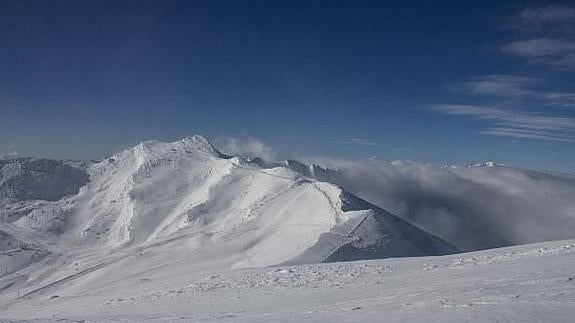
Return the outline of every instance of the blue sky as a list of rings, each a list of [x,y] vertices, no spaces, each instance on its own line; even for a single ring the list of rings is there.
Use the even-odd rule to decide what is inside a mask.
[[[355,158],[411,159],[434,163],[464,163],[488,159],[525,167],[573,172],[575,163],[575,6],[559,1],[269,1],[1,1],[0,7],[0,153],[93,160],[146,139],[170,140],[194,133],[213,138],[232,137],[258,138],[275,149],[279,157],[318,155]]]

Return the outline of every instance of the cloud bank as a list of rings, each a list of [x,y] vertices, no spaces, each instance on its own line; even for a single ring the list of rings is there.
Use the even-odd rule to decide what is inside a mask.
[[[316,172],[317,178],[338,184],[348,191],[407,220],[453,244],[463,250],[474,250],[541,241],[571,238],[575,237],[575,176],[538,172],[508,167],[444,167],[406,161],[389,162],[375,159],[355,161],[325,158],[310,158],[306,162],[318,164],[331,171]]]

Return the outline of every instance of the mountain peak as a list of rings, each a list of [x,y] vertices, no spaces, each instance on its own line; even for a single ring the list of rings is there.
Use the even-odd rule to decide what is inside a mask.
[[[217,157],[229,159],[231,157],[222,153],[214,147],[208,139],[201,135],[190,135],[192,136],[187,136],[181,139],[179,143],[183,144],[186,149],[193,149],[202,151],[210,154]],[[173,144],[177,144],[177,142]]]
[[[139,151],[139,154],[146,154],[146,152],[150,152],[154,155],[158,156],[170,152],[175,152],[179,151],[187,153],[198,152],[206,153],[215,157],[223,158],[227,158],[229,157],[221,153],[204,137],[200,135],[194,135],[190,136],[186,136],[179,140],[171,142],[166,142],[155,140],[146,141],[142,142],[128,151]]]
[[[484,162],[472,163],[465,165],[468,167],[492,167],[505,166],[502,164],[500,164],[493,161],[482,161]]]
[[[205,146],[212,146],[211,144],[204,136],[200,135],[189,135],[191,136],[186,136],[181,139],[181,142]]]

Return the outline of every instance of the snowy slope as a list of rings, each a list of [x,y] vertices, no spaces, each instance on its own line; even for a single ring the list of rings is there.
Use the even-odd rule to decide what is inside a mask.
[[[264,169],[244,164],[238,159],[219,154],[203,137],[195,136],[174,143],[146,142],[93,166],[90,170],[92,180],[76,200],[76,225],[73,235],[113,249],[134,245],[144,246],[174,239],[190,240],[187,247],[196,248],[214,244],[230,245],[235,254],[244,253],[238,266],[263,266],[289,260],[313,245],[320,235],[340,225],[355,224],[375,212],[378,218],[394,218],[391,214],[365,203],[360,210],[342,210],[342,190],[330,184],[309,180],[283,167]],[[387,225],[389,232],[412,226],[402,222]],[[425,246],[421,246],[402,255],[426,254]],[[419,230],[421,237],[428,237],[433,246],[444,243]],[[443,253],[454,251],[445,246]]]
[[[437,257],[401,258],[367,261],[234,270],[226,269],[204,270],[193,268],[186,270],[172,263],[165,266],[158,264],[136,272],[122,266],[107,270],[92,279],[86,277],[78,288],[47,290],[32,297],[16,300],[1,313],[3,318],[18,320],[38,319],[43,322],[299,322],[564,322],[571,322],[575,311],[575,240],[566,240]]]
[[[233,268],[260,267],[281,264],[311,263],[409,256],[438,255],[457,252],[452,246],[383,210],[344,192],[335,185],[310,179],[282,166],[263,168],[253,163],[223,155],[200,135],[169,143],[153,141],[143,143],[96,163],[82,164],[51,162],[64,169],[58,171],[62,178],[47,177],[41,172],[3,170],[8,182],[23,183],[11,187],[41,187],[40,191],[58,195],[12,195],[2,203],[0,229],[0,250],[5,253],[0,260],[0,304],[9,304],[17,300],[41,297],[47,292],[70,293],[110,286],[114,289],[117,281],[138,273],[164,268],[169,275],[166,279],[193,271]],[[12,163],[21,164],[20,169],[31,169],[31,159]]]

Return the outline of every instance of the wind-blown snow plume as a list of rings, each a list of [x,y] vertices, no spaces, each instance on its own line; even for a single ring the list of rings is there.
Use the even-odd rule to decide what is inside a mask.
[[[0,151],[0,160],[6,160],[18,158],[19,154],[15,149],[10,149],[7,151]]]
[[[14,151],[12,152],[0,153],[0,160],[4,160],[13,159],[18,157],[18,153]]]
[[[273,149],[268,145],[259,139],[251,137],[222,137],[215,139],[215,146],[222,152],[229,155],[243,157],[259,157],[269,161],[273,160],[276,155]]]
[[[17,158],[19,155],[19,153],[17,149],[17,144],[15,143],[9,143],[9,144],[4,147],[5,148],[0,148],[0,160],[4,160],[13,159]]]

